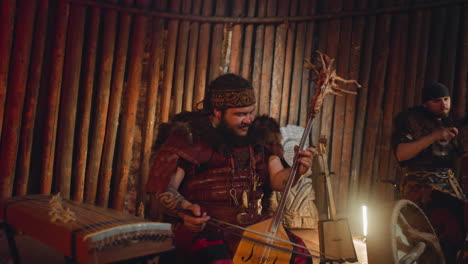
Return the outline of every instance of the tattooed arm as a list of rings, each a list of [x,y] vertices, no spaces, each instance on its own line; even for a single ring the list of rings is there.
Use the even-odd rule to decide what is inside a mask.
[[[177,190],[185,175],[185,172],[181,168],[177,168],[176,173],[171,177],[171,181],[168,188],[166,192],[158,194],[158,200],[163,210],[166,214],[180,218],[183,220],[184,225],[188,229],[195,232],[199,232],[204,228],[205,224],[210,218],[205,211],[202,215],[200,207],[198,204],[193,204],[184,198]]]

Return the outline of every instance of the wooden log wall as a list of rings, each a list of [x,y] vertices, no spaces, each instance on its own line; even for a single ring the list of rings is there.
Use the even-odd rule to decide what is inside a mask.
[[[371,201],[393,199],[392,186],[382,182],[398,180],[399,172],[390,147],[390,136],[393,117],[404,108],[420,103],[421,89],[426,82],[439,81],[448,85],[454,97],[454,115],[460,118],[466,116],[468,61],[468,2],[461,0],[322,1],[294,0],[0,0],[0,197],[37,193],[49,194],[59,192],[65,197],[102,206],[134,211],[139,202],[145,200],[144,186],[149,173],[153,142],[157,136],[157,126],[179,112],[196,108],[203,97],[206,84],[220,74],[230,72],[242,75],[253,83],[258,102],[258,114],[270,114],[282,125],[304,125],[307,118],[307,105],[314,94],[313,74],[304,68],[304,58],[315,59],[317,49],[336,59],[337,74],[343,77],[356,79],[363,85],[356,96],[328,97],[318,118],[313,122],[312,144],[323,134],[330,138],[330,165],[334,172],[333,183],[340,212]],[[323,189],[317,189],[319,207],[323,207]]]

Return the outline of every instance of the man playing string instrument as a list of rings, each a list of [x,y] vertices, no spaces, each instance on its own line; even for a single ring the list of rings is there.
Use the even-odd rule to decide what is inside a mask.
[[[217,78],[208,85],[203,103],[203,109],[199,111],[182,113],[174,117],[171,125],[161,124],[156,144],[157,149],[147,186],[147,192],[151,194],[152,211],[156,208],[158,213],[163,215],[164,220],[172,222],[176,229],[176,250],[174,256],[178,263],[230,263],[239,241],[238,230],[221,229],[212,224],[214,219],[244,227],[260,222],[268,217],[269,197],[273,191],[283,191],[291,170],[282,157],[283,150],[279,140],[269,140],[265,138],[278,136],[279,127],[271,118],[255,119],[256,103],[253,89],[250,83],[241,77],[233,74],[226,74]],[[308,148],[300,152],[298,176],[306,173],[311,166],[314,149]],[[292,254],[291,263],[311,263],[312,259]],[[292,242],[300,241],[290,232],[288,235]],[[152,219],[162,220],[153,214]],[[167,262],[174,263],[174,259]]]

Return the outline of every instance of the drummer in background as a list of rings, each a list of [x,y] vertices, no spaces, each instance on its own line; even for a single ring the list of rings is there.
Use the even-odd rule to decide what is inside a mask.
[[[455,123],[449,116],[451,108],[451,99],[449,90],[444,84],[438,83],[425,85],[422,95],[422,104],[402,112],[394,119],[394,128],[392,136],[392,144],[396,158],[406,174],[401,183],[401,198],[411,200],[421,207],[429,219],[436,232],[443,251],[446,263],[462,263],[462,250],[467,226],[464,220],[468,208],[463,191],[459,185],[454,173],[457,159],[463,155],[463,149],[460,144],[458,135],[460,131],[457,128]]]

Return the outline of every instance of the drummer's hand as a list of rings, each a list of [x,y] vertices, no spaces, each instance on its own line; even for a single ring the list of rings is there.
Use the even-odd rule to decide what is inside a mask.
[[[193,204],[187,201],[184,201],[184,202],[181,206],[182,209],[188,213],[181,213],[181,217],[183,221],[184,226],[189,230],[193,232],[198,232],[202,231],[205,227],[206,226],[206,222],[210,219],[210,215],[209,217],[206,212],[201,213],[201,207],[197,204]]]

